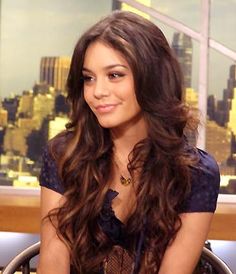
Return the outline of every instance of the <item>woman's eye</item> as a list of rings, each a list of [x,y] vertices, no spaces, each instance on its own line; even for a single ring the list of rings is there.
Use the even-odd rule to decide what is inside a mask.
[[[90,82],[94,80],[94,77],[87,75],[83,75],[82,78],[83,82]]]
[[[117,73],[113,72],[115,73],[111,73],[108,75],[109,79],[115,79],[120,78],[124,76],[125,75],[121,73]]]

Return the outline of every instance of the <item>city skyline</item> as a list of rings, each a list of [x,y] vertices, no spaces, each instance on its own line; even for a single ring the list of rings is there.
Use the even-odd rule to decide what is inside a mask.
[[[64,129],[68,119],[67,114],[69,110],[65,97],[64,87],[67,76],[70,60],[64,57],[44,56],[39,63],[40,71],[40,83],[34,85],[31,90],[24,90],[21,94],[11,98],[6,98],[1,102],[0,117],[0,185],[26,186],[35,186],[37,182],[34,175],[38,175],[42,150],[48,140]],[[228,178],[223,180],[221,191],[224,193],[232,193],[227,183],[233,184],[236,176],[236,119],[235,115],[236,111],[236,65],[233,65],[228,68],[227,87],[224,91],[224,96],[223,100],[218,100],[213,95],[208,96],[208,118],[206,122],[206,129],[207,133],[206,148],[215,158],[220,168],[221,175]],[[176,56],[182,64],[184,71],[191,63],[191,42],[187,39],[184,44],[183,36],[176,33],[173,42],[175,49]],[[191,87],[187,87],[185,93],[186,102],[194,107],[198,105],[198,93]],[[186,132],[188,140],[191,144],[195,144],[196,139],[193,134]],[[23,173],[32,179],[32,182],[27,181],[23,182],[18,178]],[[189,86],[191,81],[191,73],[185,75],[187,86]]]
[[[101,0],[98,4],[91,5],[90,1],[81,1],[71,0],[67,2],[60,0],[48,2],[44,0],[31,2],[32,1],[22,0],[17,4],[15,0],[2,0],[1,33],[1,58],[0,69],[1,73],[0,84],[0,96],[3,98],[8,96],[12,93],[19,94],[24,90],[31,89],[35,82],[39,82],[39,68],[37,65],[42,56],[71,56],[75,44],[80,34],[93,23],[103,16],[109,13],[112,8],[112,1]],[[236,48],[236,42],[233,38],[233,22],[236,26],[236,20],[233,16],[236,5],[236,0],[220,1],[213,0],[212,21],[211,31],[213,38],[223,43],[232,49]],[[183,0],[176,3],[169,1],[152,1],[152,6],[164,13],[184,22],[195,29],[197,29],[200,23],[199,14],[190,8],[197,5],[195,1],[189,1]],[[233,64],[233,61],[221,56],[217,52],[210,51],[210,55],[209,94],[214,94],[220,99],[222,98],[223,90],[227,85],[228,67]],[[197,46],[195,41],[193,44],[193,89],[198,90],[197,77]],[[227,18],[224,19],[226,26],[232,25],[232,31],[227,31],[221,26],[219,22],[223,17],[219,15],[219,11],[227,13]],[[175,30],[169,30],[161,24],[160,25],[169,40],[170,45]],[[18,24],[12,24],[17,21]]]
[[[38,176],[40,161],[40,156],[45,145],[48,139],[53,137],[63,129],[68,121],[67,115],[68,111],[68,106],[66,106],[65,96],[56,87],[57,81],[50,85],[52,72],[57,73],[58,65],[54,57],[43,57],[42,61],[39,65],[44,72],[45,81],[34,86],[31,91],[24,91],[22,94],[10,99],[4,99],[1,110],[7,109],[5,112],[0,112],[0,149],[0,185],[25,186],[35,187],[38,183],[35,176]],[[207,134],[208,136],[206,146],[208,152],[213,154],[220,168],[221,174],[224,178],[221,188],[222,193],[231,193],[227,182],[233,184],[236,173],[236,130],[235,126],[236,96],[236,65],[232,65],[228,71],[228,86],[224,93],[224,100],[217,100],[211,96],[208,97],[208,104],[209,118],[206,123]],[[186,88],[186,99],[189,104],[196,107],[198,99],[196,91],[191,88]],[[22,174],[29,177],[26,181],[22,181],[18,178]],[[189,141],[194,141],[193,136],[188,135]],[[60,83],[64,78],[63,74],[59,74],[61,78]],[[48,61],[53,61],[48,68]],[[180,57],[185,57],[179,51]],[[14,171],[14,176],[11,175]]]

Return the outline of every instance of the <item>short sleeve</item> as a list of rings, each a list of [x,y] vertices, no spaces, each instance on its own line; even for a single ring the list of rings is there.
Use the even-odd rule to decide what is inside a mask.
[[[49,151],[48,147],[46,147],[43,152],[42,157],[42,164],[40,173],[39,178],[40,186],[42,186],[62,194],[64,193],[62,183],[60,178],[58,174],[58,171],[55,160],[53,159],[49,153]]]
[[[206,152],[202,150],[198,149],[199,156],[200,160],[198,169],[191,169],[191,190],[189,194],[182,205],[180,209],[180,213],[189,212],[214,212],[216,208],[217,200],[219,192],[220,182],[220,175],[218,166],[216,162],[213,157]]]

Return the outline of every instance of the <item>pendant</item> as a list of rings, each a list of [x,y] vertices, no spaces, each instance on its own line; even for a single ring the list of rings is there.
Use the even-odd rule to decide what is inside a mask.
[[[122,185],[126,186],[130,184],[131,182],[131,178],[127,178],[127,179],[123,176],[121,174],[120,179],[120,181]]]

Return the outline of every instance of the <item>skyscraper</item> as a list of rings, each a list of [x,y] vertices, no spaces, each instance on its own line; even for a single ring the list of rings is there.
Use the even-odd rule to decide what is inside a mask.
[[[1,101],[0,102],[0,130],[2,126],[3,127],[7,126],[8,117],[8,113],[7,110],[3,109]]]
[[[231,109],[229,111],[229,120],[227,125],[230,130],[231,128],[231,130],[236,137],[236,87],[232,90],[233,92],[231,102]]]
[[[0,109],[0,127],[8,125],[7,124],[7,120],[8,114],[6,110],[2,109]]]
[[[39,93],[34,97],[33,108],[33,116],[34,124],[36,129],[39,130],[41,126],[44,119],[45,118],[49,115],[53,115],[54,111],[55,99],[56,98],[49,93],[45,94],[41,94]]]
[[[3,109],[7,110],[8,116],[8,122],[14,123],[16,119],[16,116],[19,103],[19,96],[15,96],[17,97],[6,98],[2,101],[2,105]]]
[[[119,9],[117,10],[121,9],[121,2],[120,2],[117,0],[113,0],[112,3],[112,10],[116,10]]]
[[[220,154],[224,157],[228,156],[227,157],[227,161],[220,166],[221,172],[223,174],[232,175],[236,175],[236,157],[235,153],[236,149],[236,141],[235,143],[236,135],[236,64],[231,65],[229,72],[229,77],[227,83],[227,88],[223,90],[223,99],[218,101],[215,113],[214,119],[219,126],[223,129],[228,131],[230,135],[230,143],[227,142],[227,147],[229,147],[229,154],[227,153],[225,148],[221,150]],[[226,143],[222,137],[218,147],[223,148]],[[216,156],[215,152],[213,156]],[[214,139],[217,135],[216,133]]]
[[[23,128],[16,127],[12,125],[9,125],[6,129],[3,142],[3,148],[5,153],[12,153],[17,155],[26,156],[27,149],[26,138],[27,134],[28,136],[29,131],[27,131]]]
[[[19,103],[17,111],[17,115],[19,119],[20,116],[27,117],[32,117],[33,111],[33,91],[29,90],[27,91],[23,91],[22,97],[21,95],[19,98]]]
[[[229,73],[228,85],[228,89],[234,89],[232,88],[236,87],[236,65],[234,64],[235,65],[231,65]]]
[[[183,73],[184,79],[184,86],[185,88],[189,88],[193,85],[191,84],[192,78],[192,53],[193,49],[191,37],[190,37],[183,33],[177,32],[175,32],[173,37],[172,46],[173,51],[174,51],[179,62]]]
[[[236,84],[236,66],[235,64],[230,66],[229,75],[229,77],[227,83],[227,88],[223,90],[223,99],[218,101],[217,104],[216,117],[216,121],[219,125],[224,126],[230,126],[230,128],[232,128],[236,127],[235,125],[236,121],[234,117],[235,113],[235,107],[236,109],[235,102],[236,96],[235,92]]]
[[[226,163],[227,160],[230,154],[230,152],[231,132],[227,128],[219,126],[215,121],[213,121],[207,120],[206,125],[206,132],[207,136],[206,141],[206,148],[209,153],[213,154],[216,160],[220,166],[220,169],[222,164]]]
[[[71,59],[68,57],[43,57],[41,58],[40,71],[40,82],[43,83],[43,82],[55,88],[56,91],[62,93],[65,91],[66,82],[70,66]]]

